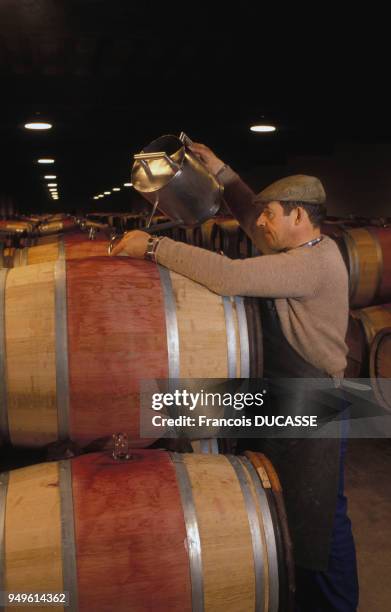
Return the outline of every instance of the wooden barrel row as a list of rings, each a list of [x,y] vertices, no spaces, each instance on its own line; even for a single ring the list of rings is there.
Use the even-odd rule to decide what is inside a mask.
[[[75,220],[71,218],[52,218],[46,221],[36,221],[36,218],[32,218],[27,220],[0,220],[0,232],[4,234],[13,234],[20,235],[24,234],[45,235],[52,235],[57,233],[75,230],[77,228],[77,224]]]
[[[350,301],[351,308],[362,308],[373,305],[388,303],[391,299],[391,228],[378,228],[374,227],[350,228],[331,223],[322,225],[322,232],[326,233],[337,242],[349,271]],[[224,254],[231,258],[245,258],[258,254],[250,240],[240,227],[237,221],[231,218],[216,218],[210,220],[198,227],[189,229],[177,228],[166,230],[164,234],[177,240]],[[66,229],[64,224],[72,224],[70,219],[56,222],[51,222],[42,228],[49,234],[53,232],[58,225],[58,232]],[[167,219],[157,215],[153,220],[154,225],[163,222]],[[23,259],[24,255],[17,252],[15,256]],[[72,229],[71,225],[67,229]]]
[[[34,228],[34,224],[30,222],[25,221],[11,220],[0,220],[0,232],[5,234],[9,233],[14,234],[32,233]]]
[[[106,213],[101,212],[101,213],[96,212],[94,213],[88,213],[86,216],[87,219],[104,223],[120,231],[129,231],[135,229],[139,229],[145,226],[149,217],[148,213],[130,213],[116,214],[112,212]],[[169,220],[165,217],[163,217],[165,221]]]
[[[245,457],[169,453],[157,450],[136,450],[129,461],[118,462],[105,453],[92,453],[66,461],[46,463],[11,471],[0,476],[0,539],[5,544],[0,560],[0,575],[3,579],[2,589],[9,592],[69,592],[71,610],[102,612],[108,610],[142,612],[146,610],[178,612],[201,610],[208,612],[292,611],[293,572],[289,538],[275,495],[280,487],[275,474],[269,479],[270,466],[261,455],[250,453]]]
[[[198,227],[189,229],[179,228],[164,231],[162,235],[166,235],[174,239],[224,254],[232,258],[242,258],[249,257],[256,252],[250,240],[240,227],[237,221],[233,219],[213,219]],[[103,249],[96,249],[93,241],[89,241],[86,234],[82,232],[69,232],[71,233],[54,236],[48,235],[46,239],[42,237],[36,239],[36,246],[25,247],[24,249],[12,249],[4,248],[3,252],[7,267],[37,263],[57,258],[57,248],[63,248],[67,251],[66,258],[74,258],[86,256],[104,255]],[[156,217],[152,221],[153,225],[166,221],[166,217]],[[102,242],[108,238],[104,235],[98,233],[96,239]]]
[[[36,246],[31,246],[20,249],[5,248],[2,252],[3,258],[3,266],[0,266],[12,268],[26,265],[42,263],[59,259],[79,259],[88,257],[107,256],[108,241],[106,236],[102,234],[98,234],[94,240],[89,240],[85,234],[81,232],[70,232],[70,233],[51,236],[38,237]]]
[[[247,312],[251,311],[251,299],[221,297],[189,279],[154,264],[122,257],[110,258],[106,256],[84,259],[63,259],[0,271],[0,430],[2,439],[21,446],[42,446],[68,437],[83,447],[99,439],[103,444],[117,431],[125,431],[134,444],[148,444],[139,440],[139,384],[141,379],[194,378],[245,378],[262,375],[262,363],[256,346],[261,340],[248,337],[259,332],[255,324],[249,327]]]
[[[177,230],[173,232],[173,237],[193,245],[223,254],[233,259],[251,257],[254,253],[254,249],[251,241],[242,229],[237,221],[231,218],[214,218],[204,223],[200,226],[186,230],[182,234]]]

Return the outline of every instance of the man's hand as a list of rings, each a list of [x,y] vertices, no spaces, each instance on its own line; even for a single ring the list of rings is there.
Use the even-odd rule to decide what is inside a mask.
[[[146,251],[147,247],[148,240],[150,236],[148,233],[138,230],[132,230],[134,231],[127,232],[123,238],[112,248],[111,256],[119,255],[121,252],[125,252],[128,256],[139,259],[143,259]]]
[[[201,159],[201,160],[207,167],[211,174],[216,175],[219,170],[226,164],[216,156],[211,149],[204,145],[199,143],[193,143],[189,147],[192,152]]]

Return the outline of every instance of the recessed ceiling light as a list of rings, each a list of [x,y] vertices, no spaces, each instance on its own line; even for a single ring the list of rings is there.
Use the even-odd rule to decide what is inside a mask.
[[[52,128],[52,124],[45,122],[29,122],[31,123],[27,123],[23,126],[27,129],[32,130],[47,130]]]
[[[94,201],[95,200],[99,199],[99,196],[93,196]]]
[[[123,186],[126,187],[131,187],[134,185],[131,183],[124,183]]]
[[[47,183],[48,187],[57,187],[57,183],[48,183],[48,185]]]
[[[45,174],[44,179],[48,180],[52,180],[57,178],[57,176],[55,175],[46,175]]]
[[[41,164],[52,164],[56,161],[54,159],[50,158],[40,158],[39,160],[38,158],[38,163]]]
[[[104,194],[107,195],[111,194],[111,192],[109,191],[105,191]]]
[[[120,188],[119,187],[115,187],[111,189],[114,191],[120,191]]]
[[[258,124],[260,125],[255,125],[250,127],[250,129],[251,131],[261,133],[272,132],[276,131],[276,127],[272,125],[262,124]]]

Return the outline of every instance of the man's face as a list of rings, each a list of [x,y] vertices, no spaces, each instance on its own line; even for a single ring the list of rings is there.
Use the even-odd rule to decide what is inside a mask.
[[[283,208],[278,200],[266,203],[262,212],[257,219],[256,226],[263,227],[266,243],[274,250],[278,251],[289,247],[292,237],[293,230],[294,232],[296,215],[294,210],[288,215],[284,215]]]

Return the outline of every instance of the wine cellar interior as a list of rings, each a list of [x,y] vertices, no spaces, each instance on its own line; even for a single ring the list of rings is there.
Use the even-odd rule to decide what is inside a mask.
[[[0,3],[1,148],[0,201],[0,609],[48,608],[101,612],[386,612],[390,611],[391,517],[391,128],[388,96],[369,71],[363,88],[361,46],[346,75],[344,60],[331,66],[322,51],[329,43],[330,31],[314,36],[301,32],[292,49],[288,31],[274,38],[261,24],[266,17],[256,5],[200,7],[100,0],[5,0]],[[304,418],[316,413],[327,424],[320,434],[244,435],[246,417]],[[160,413],[149,398],[180,397],[193,397],[208,391],[263,397],[257,408],[221,405],[203,418],[199,406],[168,404]],[[206,416],[242,422],[211,434]],[[318,72],[310,72],[306,61],[312,46],[318,55]],[[284,40],[288,47],[281,62],[273,47]],[[191,435],[191,417],[204,425]],[[156,417],[172,420],[158,431]],[[277,392],[279,378],[293,387]],[[304,384],[297,393],[292,378]]]

